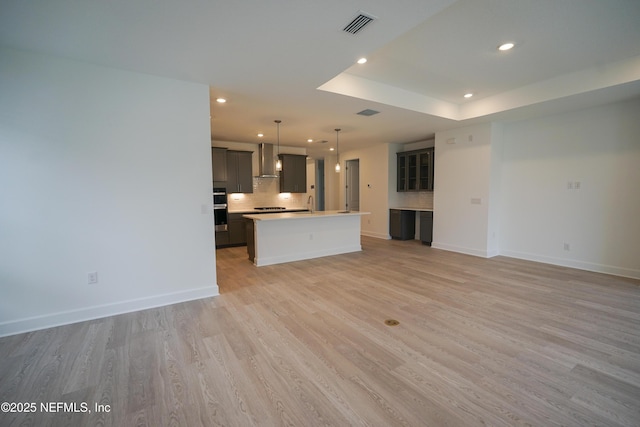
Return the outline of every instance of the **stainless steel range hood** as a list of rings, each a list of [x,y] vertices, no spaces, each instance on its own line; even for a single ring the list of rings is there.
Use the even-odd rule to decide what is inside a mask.
[[[266,177],[277,178],[278,176],[275,170],[275,164],[274,149],[273,144],[263,143],[259,145],[259,177]]]

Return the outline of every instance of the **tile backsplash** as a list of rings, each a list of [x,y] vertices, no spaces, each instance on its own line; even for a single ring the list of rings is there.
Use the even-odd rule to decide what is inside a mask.
[[[276,206],[288,208],[306,208],[308,194],[304,193],[279,193],[279,182],[278,178],[253,177],[253,193],[232,193],[228,195],[228,199],[229,211],[245,211],[252,210],[256,207]],[[433,192],[405,192],[403,193],[398,193],[397,207],[433,208]]]
[[[408,192],[398,193],[399,197],[399,206],[429,209],[433,209],[433,192],[426,192],[422,191],[420,192]]]
[[[236,211],[251,210],[256,207],[275,206],[289,208],[306,208],[307,195],[304,193],[279,193],[279,182],[278,178],[273,178],[253,177],[253,193],[233,193],[228,195],[228,201],[229,211]]]

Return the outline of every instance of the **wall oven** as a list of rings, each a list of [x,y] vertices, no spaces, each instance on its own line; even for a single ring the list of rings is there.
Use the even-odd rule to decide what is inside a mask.
[[[214,188],[213,191],[214,218],[215,230],[216,232],[223,231],[228,231],[227,220],[228,212],[227,197],[226,188]]]

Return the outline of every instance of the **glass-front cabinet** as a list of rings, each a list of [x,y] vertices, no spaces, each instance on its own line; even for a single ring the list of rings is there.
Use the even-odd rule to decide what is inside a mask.
[[[397,153],[397,192],[418,191],[433,191],[434,185],[434,149],[433,147],[420,150]]]
[[[424,152],[418,153],[419,173],[419,182],[418,189],[428,191],[433,190],[433,148]]]
[[[407,156],[401,155],[403,153],[398,153],[397,162],[397,191],[406,191],[407,185]]]
[[[407,187],[407,191],[414,191],[418,189],[418,164],[417,155],[407,155],[408,166]]]

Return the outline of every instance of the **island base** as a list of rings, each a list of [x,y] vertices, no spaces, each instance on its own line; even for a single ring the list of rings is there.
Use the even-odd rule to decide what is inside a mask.
[[[300,214],[300,216],[285,218],[278,220],[263,220],[264,216],[259,219],[251,219],[247,226],[247,238],[249,259],[258,267],[263,266],[341,254],[361,251],[360,232],[361,215],[355,214],[347,214],[335,216],[320,216]]]

